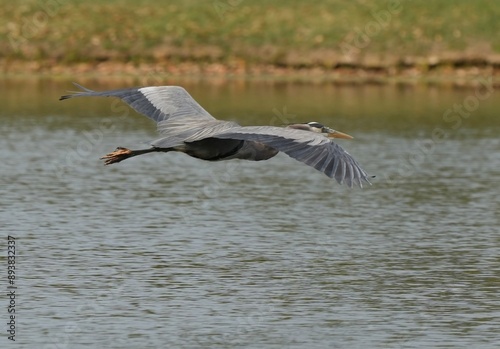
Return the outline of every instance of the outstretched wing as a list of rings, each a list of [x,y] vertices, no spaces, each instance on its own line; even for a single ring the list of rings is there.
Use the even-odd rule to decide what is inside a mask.
[[[368,174],[364,171],[355,159],[339,145],[335,143],[326,137],[320,134],[308,131],[285,128],[262,126],[264,127],[243,127],[235,128],[217,135],[213,135],[213,137],[227,139],[236,139],[260,142],[285,153],[291,157],[324,173],[331,178],[335,178],[339,184],[345,183],[350,187],[357,183],[362,188],[362,182],[370,183]]]
[[[156,86],[137,88],[132,88],[104,91],[100,92],[91,90],[75,83],[76,86],[83,90],[69,95],[61,96],[60,100],[76,97],[93,96],[116,97],[121,99],[138,112],[148,117],[161,125],[162,124],[173,122],[177,119],[188,118],[203,121],[216,120],[194,100],[184,88],[177,86]]]

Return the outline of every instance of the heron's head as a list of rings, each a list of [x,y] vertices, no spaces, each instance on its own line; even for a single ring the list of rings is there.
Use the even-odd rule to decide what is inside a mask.
[[[310,123],[288,125],[288,127],[297,129],[301,129],[322,134],[329,138],[337,138],[352,139],[353,137],[347,134],[337,131],[322,124],[317,122],[308,122]]]

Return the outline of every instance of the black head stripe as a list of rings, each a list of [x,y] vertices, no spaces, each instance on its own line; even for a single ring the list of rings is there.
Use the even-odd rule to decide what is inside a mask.
[[[317,122],[309,122],[308,125],[312,127],[318,128],[322,128],[325,126]]]

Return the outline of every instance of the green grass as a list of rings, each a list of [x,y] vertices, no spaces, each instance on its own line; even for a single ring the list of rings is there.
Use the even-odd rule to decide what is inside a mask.
[[[328,0],[318,1],[296,0],[225,0],[205,1],[183,0],[160,1],[146,0],[85,0],[24,0],[20,2],[0,0],[0,58],[6,60],[42,60],[58,64],[107,61],[134,62],[184,61],[199,62],[244,62],[248,64],[273,64],[283,66],[330,66],[339,61],[368,56],[401,58],[408,56],[421,57],[468,52],[478,56],[486,56],[500,52],[500,20],[500,7],[496,0],[400,0],[398,14],[393,14],[385,27],[375,24],[374,12],[387,11],[390,1],[366,0]],[[361,33],[365,33],[369,22],[379,32],[372,34],[366,47],[355,49],[353,58],[345,55],[346,44],[351,46]]]

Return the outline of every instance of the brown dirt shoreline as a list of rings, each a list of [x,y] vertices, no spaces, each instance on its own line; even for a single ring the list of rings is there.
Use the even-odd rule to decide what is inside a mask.
[[[492,77],[494,87],[500,86],[500,56],[495,55],[488,58],[472,58],[456,57],[452,60],[434,57],[384,61],[375,58],[361,62],[351,63],[341,62],[330,67],[301,64],[248,64],[240,59],[228,63],[184,62],[161,61],[149,63],[126,63],[121,61],[105,60],[99,62],[60,64],[54,60],[36,61],[12,60],[0,60],[0,71],[3,77],[48,77],[61,78],[78,76],[98,79],[119,78],[132,78],[143,84],[159,84],[167,78],[241,80],[264,80],[319,83],[359,84],[363,83],[382,84],[391,83],[414,84],[418,83],[460,86],[476,86],[478,77]]]

